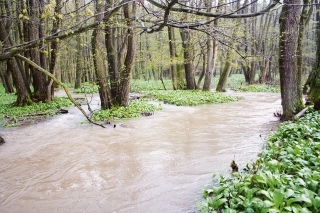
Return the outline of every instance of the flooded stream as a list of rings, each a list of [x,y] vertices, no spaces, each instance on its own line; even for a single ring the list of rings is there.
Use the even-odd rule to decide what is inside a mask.
[[[82,123],[86,120],[75,107],[67,114],[30,126],[6,129],[2,129],[0,134],[8,141],[0,147],[0,213],[25,212],[47,212],[142,213],[188,213],[195,212],[195,206],[201,197],[202,190],[210,184],[213,173],[230,173],[230,162],[234,159],[241,169],[261,151],[265,137],[279,124],[273,114],[280,110],[280,95],[268,93],[232,93],[244,97],[244,99],[233,103],[207,105],[195,107],[179,107],[165,104],[163,111],[157,112],[152,116],[116,122],[117,127],[110,126],[104,129],[98,126]]]

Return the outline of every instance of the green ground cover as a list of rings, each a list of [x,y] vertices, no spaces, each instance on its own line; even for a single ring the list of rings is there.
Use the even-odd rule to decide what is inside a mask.
[[[53,116],[60,113],[59,110],[61,108],[65,108],[71,106],[71,102],[67,98],[61,97],[56,97],[54,102],[48,103],[34,103],[30,105],[21,107],[14,106],[15,99],[15,95],[11,94],[1,94],[0,97],[1,100],[5,100],[0,102],[0,125],[4,127],[10,127],[23,125],[27,124],[31,124]]]
[[[309,110],[307,114],[302,118],[295,122],[286,122],[282,124],[278,130],[270,135],[266,145],[260,156],[252,165],[248,165],[243,171],[239,172],[233,173],[231,177],[221,176],[215,176],[215,180],[219,183],[207,189],[203,193],[204,200],[197,205],[201,212],[244,212],[248,213],[259,212],[263,213],[272,212],[280,212],[309,213],[320,212],[320,113]]]

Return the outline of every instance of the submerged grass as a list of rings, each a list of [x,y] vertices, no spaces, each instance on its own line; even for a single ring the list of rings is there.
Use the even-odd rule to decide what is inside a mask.
[[[269,136],[267,143],[259,158],[251,165],[246,167],[242,173],[235,173],[229,178],[222,176],[218,177],[219,185],[205,190],[203,194],[205,201],[198,203],[198,209],[202,212],[259,212],[263,213],[272,212],[310,212],[320,212],[320,113],[310,110],[305,116],[296,122],[287,122],[282,124],[278,130]]]

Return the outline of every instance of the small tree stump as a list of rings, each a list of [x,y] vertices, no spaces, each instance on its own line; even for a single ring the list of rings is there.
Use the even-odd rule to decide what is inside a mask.
[[[0,145],[1,145],[5,143],[5,141],[0,135]]]
[[[232,169],[232,174],[234,172],[238,172],[238,166],[235,162],[234,160],[233,160],[230,165],[230,166]]]

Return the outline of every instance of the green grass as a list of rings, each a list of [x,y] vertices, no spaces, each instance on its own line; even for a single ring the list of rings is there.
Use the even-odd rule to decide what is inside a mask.
[[[252,165],[248,166],[240,173],[233,173],[232,177],[228,177],[222,176],[218,177],[219,184],[203,191],[204,201],[198,204],[198,209],[202,212],[259,212],[263,213],[272,212],[297,212],[301,213],[306,212],[320,212],[320,113],[309,110],[308,114],[296,122],[289,122],[283,123],[277,131],[271,134],[266,145],[259,158]]]
[[[105,110],[101,110],[97,112],[93,115],[93,120],[98,121],[105,121],[112,120],[127,119],[136,117],[140,117],[144,115],[149,115],[153,114],[156,110],[161,110],[162,106],[159,104],[151,104],[146,100],[136,99],[138,100],[134,100],[130,101],[128,107],[116,107],[109,109]]]
[[[96,93],[100,92],[97,90],[99,89],[98,85],[94,83],[84,82],[83,84],[82,82],[81,88],[77,89],[73,89],[75,90],[72,92],[77,93],[84,93],[89,94]]]
[[[267,92],[280,93],[280,86],[278,85],[271,85],[263,84],[259,84],[257,85],[246,85],[242,86],[242,85],[238,87],[233,87],[232,89],[237,91],[248,92]]]
[[[259,84],[247,85],[249,84],[245,83],[245,79],[243,74],[232,74],[228,79],[227,88],[229,88],[236,91],[243,92],[269,92],[280,93],[280,87],[279,85],[263,84]],[[219,75],[213,79],[213,84],[216,85],[218,84],[219,79]],[[256,80],[258,80],[259,75],[256,75]]]
[[[225,103],[239,100],[239,98],[237,97],[222,94],[222,93],[209,92],[205,92],[197,90],[178,90],[174,91],[172,90],[170,91],[145,91],[144,93],[154,98],[159,101],[164,101],[165,103],[172,104],[179,106],[194,106],[203,104],[216,103]]]
[[[21,107],[13,106],[16,100],[16,96],[13,94],[5,94],[2,84],[0,87],[0,100],[1,98],[0,107],[0,125],[4,127],[8,127],[17,126],[24,124],[30,124],[51,116],[57,114],[59,108],[71,106],[71,102],[66,98],[56,97],[54,102],[48,103],[33,103],[33,104]]]
[[[150,81],[138,80],[132,79],[131,82],[131,91],[136,92],[144,91],[157,90],[164,90],[164,87],[161,81],[162,80],[154,80]],[[171,90],[173,89],[172,82],[170,79],[164,79],[163,82],[167,90]]]

